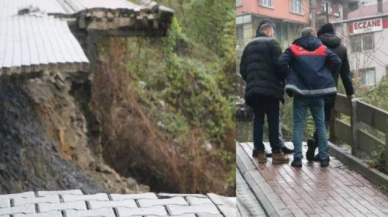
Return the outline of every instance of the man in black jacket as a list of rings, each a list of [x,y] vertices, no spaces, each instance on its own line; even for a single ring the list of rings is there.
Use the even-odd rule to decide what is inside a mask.
[[[266,159],[265,148],[263,142],[263,128],[265,114],[267,116],[269,131],[269,139],[272,149],[272,163],[285,163],[289,162],[289,158],[282,152],[279,137],[279,101],[284,102],[284,82],[287,71],[281,69],[278,65],[278,59],[282,53],[278,42],[273,39],[274,33],[274,24],[269,20],[263,20],[258,27],[256,34],[256,38],[251,41],[244,49],[240,65],[240,71],[242,78],[246,81],[245,100],[247,105],[253,108],[254,114],[253,128],[254,142],[254,148],[252,156],[258,158],[259,163],[265,163]]]
[[[352,99],[354,94],[354,90],[350,76],[350,69],[348,60],[347,51],[346,47],[341,44],[341,39],[335,35],[335,31],[334,26],[330,23],[325,23],[320,29],[317,33],[317,35],[324,45],[337,55],[341,59],[342,63],[340,69],[333,74],[336,86],[338,86],[338,80],[340,75],[347,95],[349,99]],[[336,95],[329,95],[324,98],[325,104],[325,117],[326,129],[330,128],[329,127],[330,121],[334,107],[335,103],[335,99]],[[318,154],[314,156],[315,150],[318,147],[316,133],[314,133],[314,138],[308,140],[308,149],[306,155],[307,161],[319,161],[319,157]]]

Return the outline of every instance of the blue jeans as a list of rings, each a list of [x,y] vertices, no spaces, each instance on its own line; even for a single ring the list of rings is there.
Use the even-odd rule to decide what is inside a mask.
[[[280,152],[281,146],[279,136],[279,115],[280,103],[278,99],[267,98],[261,97],[263,98],[258,99],[258,103],[253,106],[254,117],[253,124],[253,129],[254,149],[261,152],[265,150],[265,147],[263,143],[263,139],[264,121],[265,115],[267,116],[269,135],[269,141],[273,152]]]
[[[307,108],[309,108],[313,118],[315,124],[316,134],[317,136],[320,159],[326,159],[328,156],[328,145],[326,128],[325,123],[324,105],[324,101],[323,97],[308,97],[298,95],[300,96],[294,96],[293,105],[293,110],[294,128],[293,132],[294,154],[294,158],[303,158],[302,149],[303,136],[305,121],[306,120]]]

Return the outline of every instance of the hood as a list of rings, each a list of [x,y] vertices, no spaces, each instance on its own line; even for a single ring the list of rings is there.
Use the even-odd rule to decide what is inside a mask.
[[[317,37],[313,36],[306,36],[308,37],[303,37],[298,39],[293,42],[293,44],[300,46],[309,51],[313,51],[319,47],[323,43]]]
[[[341,39],[337,36],[333,35],[335,34],[326,33],[319,36],[319,38],[322,42],[325,45],[330,48],[334,48],[338,47],[341,43]]]

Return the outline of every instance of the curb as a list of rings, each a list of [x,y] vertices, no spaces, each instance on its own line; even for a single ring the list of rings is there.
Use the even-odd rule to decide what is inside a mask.
[[[237,148],[237,157],[236,162],[238,171],[246,182],[253,193],[256,199],[268,217],[281,217],[286,215],[289,216],[294,216],[289,212],[287,208],[279,207],[275,207],[271,202],[264,192],[255,181],[256,180],[261,177],[260,173],[256,168],[256,167],[250,159],[250,157],[243,151],[239,152]]]
[[[383,186],[388,186],[388,175],[385,174],[373,168],[369,168],[367,164],[365,163],[360,159],[352,155],[342,148],[337,146],[330,142],[329,143],[329,153],[342,162],[346,165],[356,170],[368,179],[373,182]]]

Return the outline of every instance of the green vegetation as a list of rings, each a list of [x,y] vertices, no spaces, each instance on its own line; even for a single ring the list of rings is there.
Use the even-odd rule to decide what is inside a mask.
[[[93,107],[102,125],[105,138],[103,143],[105,158],[112,165],[122,165],[114,168],[123,174],[134,176],[151,186],[155,183],[154,190],[194,193],[214,192],[223,194],[234,195],[235,175],[235,139],[234,102],[235,84],[234,80],[235,66],[235,32],[234,1],[198,0],[184,1],[176,0],[165,0],[158,3],[174,8],[176,14],[167,38],[159,38],[109,39],[99,48],[102,62],[101,67],[95,78]]]

